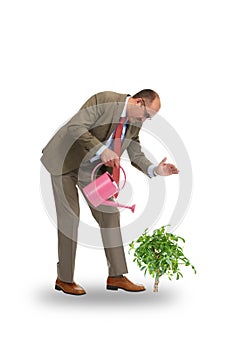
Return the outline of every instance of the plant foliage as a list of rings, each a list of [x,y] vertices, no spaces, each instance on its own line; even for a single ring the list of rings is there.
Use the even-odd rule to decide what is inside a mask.
[[[153,231],[153,234],[150,235],[147,228],[144,232],[136,241],[132,241],[129,245],[129,253],[134,249],[134,262],[136,262],[140,269],[144,274],[148,273],[154,278],[158,281],[161,276],[166,274],[170,280],[175,276],[177,280],[183,276],[180,270],[180,265],[189,266],[193,269],[194,273],[196,273],[196,269],[190,262],[188,258],[184,256],[183,249],[179,244],[180,242],[185,243],[185,239],[179,236],[166,232],[167,225]]]

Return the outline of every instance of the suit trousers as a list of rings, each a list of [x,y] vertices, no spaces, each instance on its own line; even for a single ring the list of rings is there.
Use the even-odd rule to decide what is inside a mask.
[[[51,175],[52,185],[54,197],[57,216],[58,238],[58,257],[57,270],[58,278],[67,283],[72,283],[74,275],[76,252],[78,237],[78,230],[80,214],[78,186],[80,190],[90,182],[90,168],[87,174],[85,171],[79,177],[78,169],[65,174],[56,176]],[[114,207],[109,207],[102,205],[95,208],[87,201],[92,214],[99,225],[104,249],[107,262],[109,276],[114,276],[123,274],[128,272],[120,228],[120,214],[118,209]]]

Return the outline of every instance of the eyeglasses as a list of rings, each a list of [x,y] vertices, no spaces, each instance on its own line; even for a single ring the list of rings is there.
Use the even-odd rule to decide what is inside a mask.
[[[144,108],[144,117],[147,119],[151,120],[152,117],[151,116],[148,112],[146,108],[146,105],[144,100],[142,99],[143,104]]]

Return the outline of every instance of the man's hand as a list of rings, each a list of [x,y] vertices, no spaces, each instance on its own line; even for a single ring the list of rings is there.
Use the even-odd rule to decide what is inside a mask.
[[[162,176],[168,176],[174,174],[178,174],[179,172],[179,170],[173,164],[165,163],[167,159],[166,156],[158,165],[154,170],[155,174]]]
[[[107,148],[101,153],[100,157],[103,163],[107,166],[113,167],[117,167],[118,168],[120,164],[119,156],[114,152],[108,148]]]

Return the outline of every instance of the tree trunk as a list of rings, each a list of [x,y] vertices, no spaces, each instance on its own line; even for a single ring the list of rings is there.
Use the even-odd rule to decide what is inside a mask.
[[[159,279],[155,278],[154,287],[153,292],[158,292],[158,289]]]

